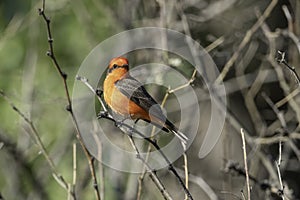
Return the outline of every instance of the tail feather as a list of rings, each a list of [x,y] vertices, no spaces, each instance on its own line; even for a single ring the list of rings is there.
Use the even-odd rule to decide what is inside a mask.
[[[185,145],[186,145],[188,140],[187,136],[185,136],[182,132],[174,130],[171,130],[173,134],[174,133],[176,137],[177,135],[178,140],[179,138],[181,142]]]
[[[155,120],[159,122],[152,121],[145,119],[143,119],[144,121],[149,122],[167,132],[171,132],[180,140],[184,148],[185,148],[188,140],[188,137],[178,130],[178,128],[172,123],[167,119],[166,120],[163,124],[160,120]],[[154,119],[156,118],[151,118]]]

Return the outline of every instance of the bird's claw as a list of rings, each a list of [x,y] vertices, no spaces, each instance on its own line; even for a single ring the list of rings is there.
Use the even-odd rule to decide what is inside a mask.
[[[96,89],[96,93],[100,98],[102,96],[103,92],[104,91],[98,88]]]
[[[123,122],[124,121],[115,121],[115,125],[118,129],[119,128],[122,126]]]
[[[107,117],[108,116],[108,112],[106,111],[100,111],[97,116],[98,119]]]

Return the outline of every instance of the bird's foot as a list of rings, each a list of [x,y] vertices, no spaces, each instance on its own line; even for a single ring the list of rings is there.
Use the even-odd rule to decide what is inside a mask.
[[[127,119],[124,119],[120,120],[115,120],[115,125],[118,129],[119,128],[123,125],[123,122]]]
[[[102,90],[98,88],[97,87],[96,91],[95,91],[98,96],[101,97],[103,93],[103,90]]]
[[[100,111],[97,115],[97,117],[98,119],[103,118],[109,117],[108,116],[108,111]]]

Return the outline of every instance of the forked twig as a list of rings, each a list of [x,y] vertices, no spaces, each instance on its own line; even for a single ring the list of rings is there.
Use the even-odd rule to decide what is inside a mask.
[[[278,51],[279,58],[278,56],[277,61],[280,64],[284,64],[293,74],[295,77],[297,83],[300,87],[300,78],[297,72],[296,71],[295,67],[289,65],[285,58],[285,52]]]

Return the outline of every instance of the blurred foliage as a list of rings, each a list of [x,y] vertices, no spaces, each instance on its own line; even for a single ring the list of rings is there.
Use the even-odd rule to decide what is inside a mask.
[[[57,165],[58,171],[63,174],[70,182],[72,174],[72,143],[76,142],[73,127],[69,115],[65,109],[67,104],[61,80],[46,53],[48,48],[46,32],[46,27],[42,19],[38,14],[37,8],[42,6],[42,1],[5,1],[0,1],[0,32],[0,58],[1,62],[0,87],[15,104],[34,122],[47,149]],[[7,140],[0,152],[0,163],[1,167],[0,174],[0,193],[7,199],[66,199],[66,193],[51,176],[51,172],[44,159],[39,152],[39,148],[31,141],[28,127],[22,119],[0,98],[1,118],[0,141],[3,141],[3,134]],[[84,58],[92,48],[96,44],[112,34],[115,29],[105,11],[96,6],[94,1],[47,1],[47,15],[51,16],[56,55],[63,69],[69,76],[68,83],[72,86],[76,72]],[[90,26],[80,16],[78,9],[85,9],[88,15]],[[86,162],[82,152],[78,150],[78,162]],[[84,199],[92,199],[93,192],[83,193]],[[79,170],[86,171],[87,165],[79,165]],[[79,180],[85,178],[83,173]],[[7,150],[12,149],[13,153]],[[106,1],[105,6],[109,6]]]

